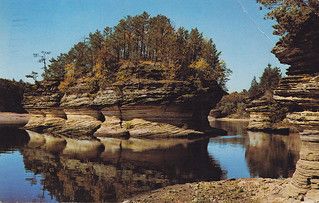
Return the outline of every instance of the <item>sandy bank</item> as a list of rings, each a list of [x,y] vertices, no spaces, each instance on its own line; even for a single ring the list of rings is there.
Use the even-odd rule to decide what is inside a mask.
[[[127,202],[198,202],[243,202],[247,203],[252,202],[299,202],[299,201],[281,197],[280,194],[282,192],[289,181],[289,179],[272,179],[252,178],[247,179],[227,180],[220,181],[192,183],[171,186],[160,189],[138,196],[126,201]]]
[[[217,118],[209,116],[208,119],[210,121],[227,121],[236,122],[234,121],[243,122],[249,122],[249,118],[227,118],[229,117],[221,118]]]
[[[4,126],[10,125],[8,126],[15,125],[22,126],[26,124],[28,122],[29,116],[28,114],[20,114],[8,112],[0,112],[0,125],[6,125]]]

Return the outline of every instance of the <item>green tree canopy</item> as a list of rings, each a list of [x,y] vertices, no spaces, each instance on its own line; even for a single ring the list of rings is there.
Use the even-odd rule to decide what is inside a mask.
[[[251,86],[248,92],[250,98],[254,99],[258,98],[262,96],[267,92],[271,92],[278,87],[280,81],[282,77],[280,69],[277,67],[272,67],[271,64],[268,64],[266,68],[264,70],[261,77],[260,76],[260,81],[258,84],[256,77],[254,77],[251,83]]]
[[[44,78],[48,79],[52,78],[70,81],[72,76],[72,80],[84,77],[100,80],[104,83],[111,83],[116,81],[117,75],[120,66],[126,63],[140,64],[147,63],[147,64],[161,67],[166,76],[165,80],[191,80],[201,81],[203,86],[208,86],[216,81],[224,88],[231,72],[220,58],[221,52],[218,51],[212,39],[206,39],[200,31],[196,28],[189,31],[184,28],[179,28],[175,29],[168,17],[162,15],[152,16],[145,12],[135,16],[128,16],[120,20],[118,24],[112,28],[107,26],[102,32],[98,30],[91,34],[84,40],[79,42],[72,47],[68,53],[62,54],[55,59],[51,59],[51,63],[45,71]],[[67,89],[67,86],[73,84],[70,82],[65,82],[62,89]],[[70,77],[70,67],[73,67],[72,72]]]
[[[269,18],[274,19],[278,22],[274,27],[275,31],[274,34],[282,36],[290,35],[294,35],[298,30],[303,23],[312,15],[319,15],[319,0],[256,0],[268,9],[271,9],[267,16]]]

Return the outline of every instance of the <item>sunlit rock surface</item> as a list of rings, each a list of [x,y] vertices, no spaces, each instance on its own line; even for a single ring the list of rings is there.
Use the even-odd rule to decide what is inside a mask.
[[[318,185],[319,169],[318,149],[319,131],[319,48],[318,44],[319,38],[319,16],[316,14],[311,14],[306,22],[300,27],[298,32],[294,36],[284,37],[281,41],[277,43],[273,51],[281,63],[290,65],[287,72],[287,76],[281,80],[279,86],[274,92],[271,102],[267,102],[262,99],[253,102],[250,109],[251,113],[249,127],[252,130],[265,130],[263,129],[275,130],[283,124],[290,129],[294,129],[300,132],[302,143],[299,160],[291,182],[284,192],[284,196],[291,196],[300,199],[315,200],[319,200],[319,189]],[[280,123],[276,122],[271,116],[280,114],[280,109],[274,110],[270,108],[274,103],[283,108],[287,108],[285,115]]]
[[[273,96],[271,92],[269,95],[266,95],[258,99],[252,101],[249,105],[247,110],[250,112],[250,117],[249,122],[248,129],[252,131],[257,131],[276,132],[284,134],[288,134],[289,133],[289,129],[293,128],[287,124],[287,120],[285,119],[286,115],[286,113],[283,106],[282,109],[278,104],[278,102],[273,99]]]
[[[67,117],[67,119],[63,126],[61,126],[61,130],[57,131],[58,134],[62,134],[66,136],[72,137],[91,136],[92,136],[95,131],[99,128],[101,124],[104,119],[103,115],[98,111],[90,109],[83,108],[81,109],[70,109],[64,110],[65,113]]]
[[[318,179],[319,179],[319,161],[318,157],[319,141],[319,127],[318,123],[319,117],[319,50],[318,42],[319,38],[319,15],[308,15],[310,16],[306,23],[302,26],[297,34],[289,41],[284,40],[278,43],[274,51],[279,60],[283,63],[290,65],[287,74],[288,76],[282,80],[278,88],[274,93],[274,99],[283,105],[288,106],[289,110],[287,120],[298,127],[301,136],[302,144],[299,161],[297,163],[296,169],[291,182],[286,191],[286,195],[305,199],[310,201],[319,199]]]
[[[248,129],[253,130],[268,130],[272,128],[272,122],[271,118],[274,112],[272,111],[271,106],[274,105],[274,101],[270,100],[266,98],[260,98],[260,99],[252,101],[248,109],[250,113],[250,118],[249,122]]]
[[[24,99],[23,103],[24,107],[31,115],[29,121],[25,127],[27,129],[42,132],[46,129],[52,128],[52,130],[58,129],[64,122],[65,115],[62,109],[59,108],[60,102],[63,95],[58,88],[59,82],[54,80],[50,81],[47,81],[39,83],[39,82],[27,89],[24,95]]]
[[[138,79],[136,75],[130,76],[128,80],[106,85],[102,85],[97,81],[86,78],[81,78],[75,81],[62,93],[59,88],[60,81],[44,81],[38,82],[26,92],[24,99],[24,106],[31,115],[29,122],[25,127],[27,129],[45,133],[60,134],[70,137],[93,136],[95,132],[96,136],[110,137],[151,137],[156,138],[183,137],[195,135],[202,135],[206,132],[213,134],[225,134],[224,131],[212,129],[210,126],[207,118],[210,110],[221,98],[225,93],[223,89],[217,83],[212,83],[210,87],[204,88],[197,87],[192,83],[186,81],[166,80],[143,73],[150,72],[143,69],[150,68],[142,65],[137,68],[142,73]],[[129,65],[121,68],[125,72],[124,68],[137,70],[135,66]]]
[[[103,122],[101,126],[94,134],[97,137],[114,137],[123,138],[127,137],[138,138],[174,138],[197,137],[205,135],[202,132],[189,129],[180,128],[170,124],[153,122],[148,121],[141,119],[137,119],[129,120],[121,122],[120,120],[115,117],[105,117],[105,121]]]

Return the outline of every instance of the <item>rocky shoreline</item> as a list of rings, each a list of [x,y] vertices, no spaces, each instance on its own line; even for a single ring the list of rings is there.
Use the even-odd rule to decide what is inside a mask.
[[[269,203],[286,202],[296,203],[301,201],[279,195],[284,190],[290,179],[276,179],[249,178],[249,179],[234,179],[211,182],[203,182],[191,183],[180,185],[169,186],[165,188],[159,189],[146,194],[141,195],[125,201],[126,203],[141,202],[211,202],[245,202],[250,203],[265,202]],[[307,201],[307,198],[303,199]]]

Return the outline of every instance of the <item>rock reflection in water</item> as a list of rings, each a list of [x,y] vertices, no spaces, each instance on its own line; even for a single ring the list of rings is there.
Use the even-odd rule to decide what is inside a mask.
[[[29,141],[30,138],[29,137],[27,133],[23,130],[18,129],[13,127],[1,127],[0,125],[0,153],[7,152],[5,151],[15,150],[26,145]]]
[[[253,177],[261,177],[278,178],[282,177],[284,178],[291,177],[295,170],[296,163],[299,158],[299,154],[301,142],[298,134],[290,134],[289,136],[277,135],[275,134],[271,135],[266,133],[258,132],[254,132],[248,131],[249,140],[249,144],[246,150],[246,157],[248,165],[250,172]]]
[[[124,199],[140,193],[178,183],[182,183],[203,180],[218,180],[223,178],[223,174],[219,166],[208,156],[207,149],[208,140],[178,142],[174,144],[169,141],[166,143],[161,140],[135,140],[122,141],[121,146],[116,143],[120,140],[103,141],[105,149],[102,153],[93,158],[90,149],[88,156],[79,157],[65,152],[70,142],[78,147],[71,147],[74,153],[78,148],[83,155],[85,152],[81,150],[81,143],[67,139],[66,147],[60,153],[60,155],[45,151],[46,147],[25,147],[21,151],[24,157],[25,168],[36,173],[40,173],[44,177],[43,184],[44,189],[48,190],[59,201],[93,201],[97,202],[106,201],[116,201]],[[93,140],[93,148],[100,149]],[[36,134],[29,132],[30,138]],[[47,135],[42,135],[46,141]],[[83,143],[87,147],[89,143]]]
[[[224,129],[229,132],[229,136],[211,138],[209,145],[209,152],[220,164],[222,169],[225,170],[227,178],[257,177],[268,178],[272,178],[291,177],[295,169],[296,163],[299,157],[299,154],[301,142],[298,134],[279,135],[268,133],[247,131],[246,129],[248,122],[235,122],[214,121],[210,122],[212,126]]]

